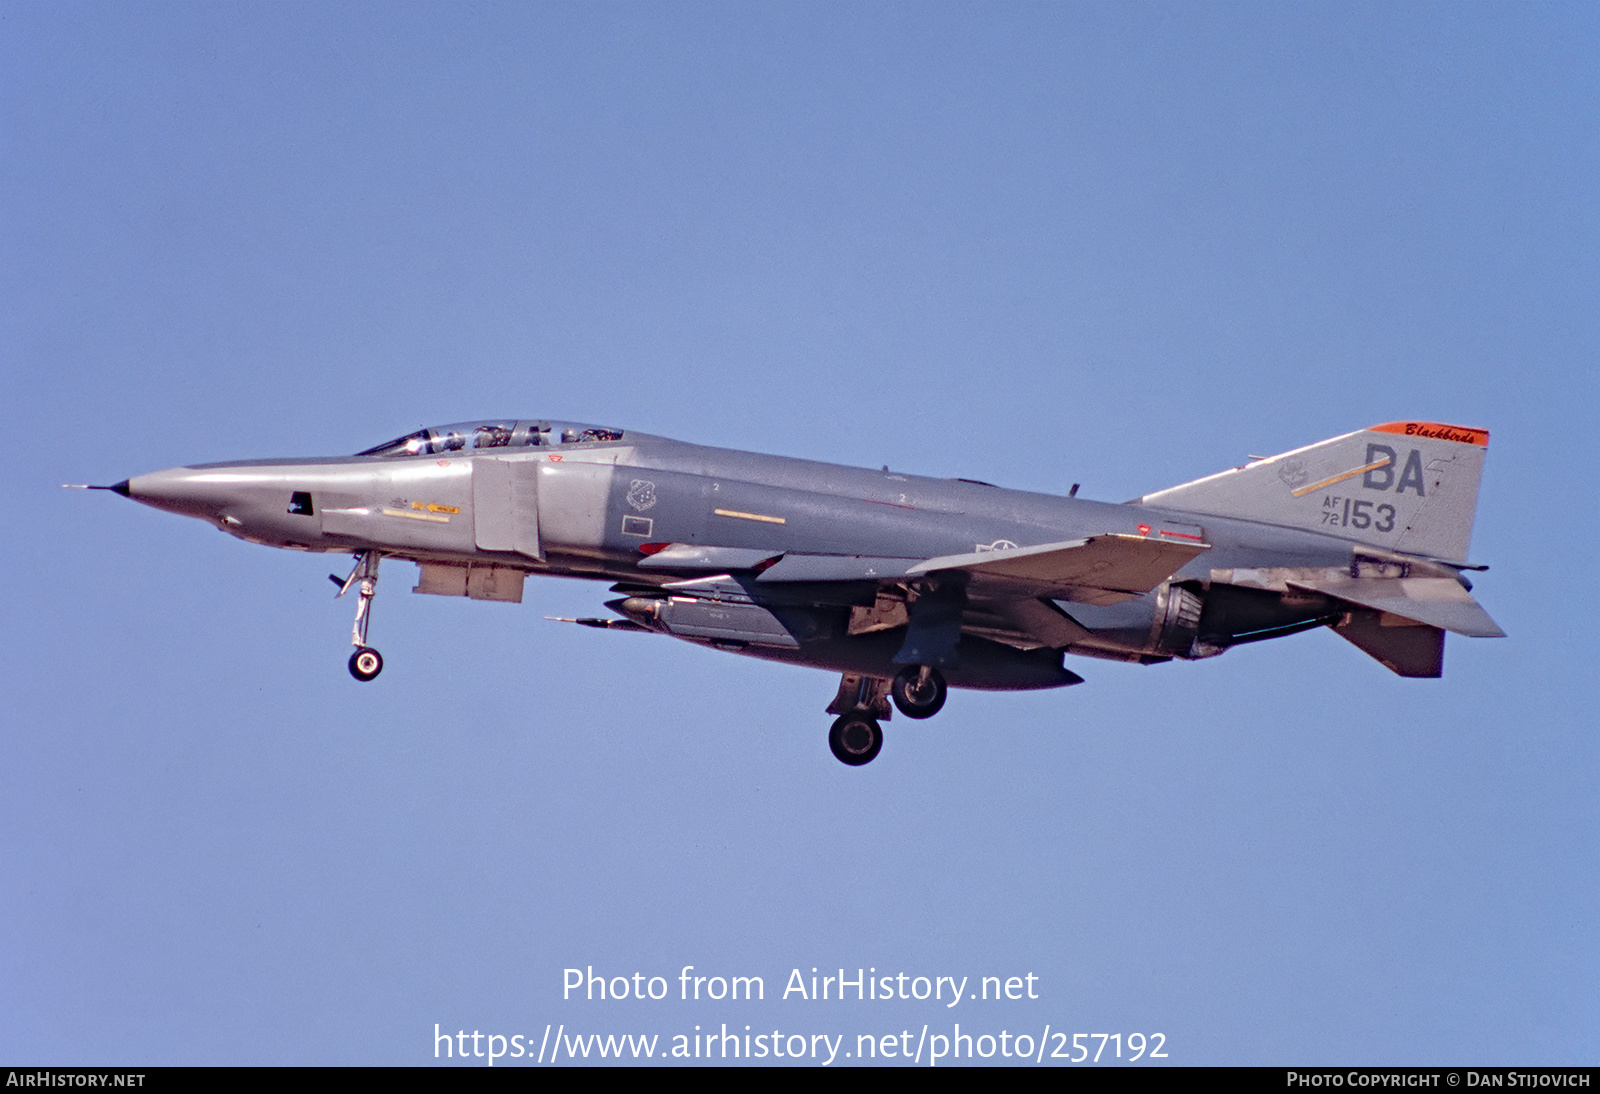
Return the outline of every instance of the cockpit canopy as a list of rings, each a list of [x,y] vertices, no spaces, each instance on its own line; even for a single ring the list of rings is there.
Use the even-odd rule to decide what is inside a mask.
[[[499,420],[457,423],[422,429],[357,453],[358,456],[401,456],[436,455],[499,448],[517,448],[535,446],[590,444],[621,441],[624,435],[622,430],[571,423],[536,421]]]

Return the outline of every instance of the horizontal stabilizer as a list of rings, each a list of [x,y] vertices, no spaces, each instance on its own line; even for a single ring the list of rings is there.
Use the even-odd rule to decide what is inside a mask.
[[[1420,625],[1390,625],[1402,621],[1375,611],[1357,611],[1331,629],[1400,676],[1410,678],[1439,678],[1442,674],[1444,631],[1436,627]]]
[[[1210,546],[1202,543],[1180,543],[1124,534],[1105,534],[1078,540],[1015,549],[938,557],[918,563],[908,569],[909,576],[955,571],[969,575],[971,592],[983,597],[1052,598],[1099,604],[1119,603],[1150,591]]]
[[[1312,591],[1356,605],[1434,627],[1472,637],[1504,637],[1505,633],[1460,583],[1449,577],[1372,578],[1324,578],[1291,579],[1289,586]]]

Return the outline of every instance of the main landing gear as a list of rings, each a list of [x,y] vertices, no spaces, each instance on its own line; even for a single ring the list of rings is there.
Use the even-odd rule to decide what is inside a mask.
[[[947,687],[941,673],[930,665],[907,666],[897,674],[890,685],[890,693],[895,706],[908,718],[919,719],[929,718],[940,711],[946,700]]]
[[[355,566],[348,577],[341,582],[336,575],[330,575],[331,580],[341,585],[337,596],[342,596],[354,586],[358,586],[358,601],[352,633],[352,643],[356,648],[348,662],[349,672],[356,679],[365,683],[374,679],[382,672],[383,662],[381,653],[367,645],[367,637],[371,602],[374,598],[381,556],[378,551],[366,551],[359,555]]]
[[[837,695],[828,708],[828,713],[839,715],[829,731],[829,747],[837,759],[850,766],[861,766],[871,762],[882,749],[883,733],[880,722],[892,717],[891,703],[909,718],[920,719],[931,717],[943,707],[947,693],[947,684],[937,668],[925,666],[907,666],[891,680],[851,673],[843,674]]]
[[[840,716],[833,724],[829,733],[829,746],[836,758],[847,765],[860,766],[871,762],[880,751],[883,743],[883,733],[878,721],[866,713],[856,712]]]

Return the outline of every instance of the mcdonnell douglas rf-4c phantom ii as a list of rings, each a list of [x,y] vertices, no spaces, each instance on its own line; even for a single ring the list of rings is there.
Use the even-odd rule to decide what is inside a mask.
[[[358,592],[349,669],[358,680],[373,680],[384,664],[366,637],[381,559],[418,564],[417,593],[520,602],[527,574],[553,574],[611,582],[613,618],[568,620],[589,626],[664,634],[723,650],[841,672],[829,745],[842,762],[860,766],[876,757],[892,704],[910,718],[929,718],[944,705],[947,687],[999,690],[1055,688],[1083,681],[1063,665],[1064,652],[1146,664],[1214,656],[1233,646],[1325,625],[1402,677],[1439,677],[1445,631],[1479,637],[1504,634],[1470,594],[1468,549],[1488,433],[1425,421],[1381,424],[1117,504],[1011,490],[975,481],[937,479],[701,446],[634,432],[569,422],[499,419],[426,428],[351,456],[196,465],[154,472],[105,487],[147,505],[202,519],[246,541],[297,550],[354,553],[357,562],[338,590]]]

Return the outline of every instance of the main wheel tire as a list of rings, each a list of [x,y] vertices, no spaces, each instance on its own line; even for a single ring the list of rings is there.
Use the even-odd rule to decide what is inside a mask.
[[[367,682],[376,678],[382,670],[383,660],[378,651],[369,647],[361,647],[352,654],[348,663],[349,670],[352,676],[359,681]]]
[[[851,713],[842,716],[835,721],[829,733],[829,746],[836,758],[849,766],[859,766],[869,763],[878,755],[883,743],[883,734],[879,723],[867,714]]]
[[[919,687],[920,666],[908,666],[900,671],[893,679],[890,690],[894,704],[906,717],[914,719],[926,719],[939,712],[947,699],[947,685],[941,673],[935,668],[929,668],[927,681]]]

